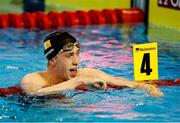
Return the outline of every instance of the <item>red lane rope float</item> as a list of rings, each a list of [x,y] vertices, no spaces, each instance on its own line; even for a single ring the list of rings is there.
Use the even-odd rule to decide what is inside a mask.
[[[0,28],[5,28],[9,27],[8,19],[8,15],[0,15]]]
[[[98,25],[102,24],[105,24],[105,19],[101,11],[97,10],[90,10],[88,13],[90,17],[91,23],[92,24],[100,24]]]
[[[82,25],[90,25],[91,23],[88,12],[82,11],[78,10],[80,11],[77,11],[75,12],[77,17],[79,20],[79,24]]]
[[[48,14],[46,14],[43,12],[37,12],[36,15],[36,26],[42,29],[45,29],[50,28],[52,23],[49,19],[47,15]]]
[[[23,91],[21,87],[19,86],[11,86],[13,87],[4,88],[0,88],[0,96],[12,95],[15,94],[19,93],[23,93]]]
[[[133,8],[131,9],[117,9],[113,10],[109,9],[105,9],[101,11],[99,10],[89,10],[88,12],[79,10],[74,12],[69,11],[65,11],[61,13],[57,12],[50,12],[47,14],[43,12],[31,13],[13,14],[9,14],[3,15],[5,14],[0,15],[0,28],[5,28],[9,27],[22,28],[22,27],[27,28],[32,28],[36,27],[44,29],[56,27],[61,26],[69,26],[80,25],[99,24],[106,24],[125,23],[130,23],[143,22],[144,17],[143,12],[139,9]]]
[[[108,24],[113,24],[118,23],[118,22],[115,11],[114,11],[110,9],[104,9],[102,12],[102,13],[105,18],[105,22]]]
[[[64,21],[62,17],[62,14],[57,12],[49,12],[48,15],[48,17],[51,22],[51,27],[55,27],[64,26]]]
[[[77,17],[75,12],[71,12],[65,11],[62,13],[62,15],[64,22],[65,26],[70,26],[79,25],[79,21],[78,17]]]
[[[24,28],[35,28],[36,26],[36,14],[34,13],[30,13],[26,12],[28,13],[23,13],[22,16],[22,20],[24,23]]]
[[[11,86],[13,87],[4,88],[0,88],[0,96],[4,96],[16,94],[21,93],[19,94],[23,93],[23,89],[19,86]],[[148,83],[146,84],[153,84],[159,86],[180,86],[180,79],[177,79],[173,80],[159,80]],[[108,84],[107,87],[107,89],[113,89],[120,90],[124,88],[122,87],[121,87],[113,85]],[[81,86],[76,87],[77,90],[90,91],[90,89],[84,85],[79,85]]]
[[[144,21],[144,17],[143,13],[140,9],[134,8],[132,9],[116,9],[114,10],[118,21],[120,23],[132,23],[143,22]]]
[[[154,84],[160,86],[180,86],[180,79],[177,79],[173,80],[159,80],[151,82],[151,84]]]
[[[122,23],[122,10],[120,9],[115,9],[114,11],[116,15],[117,21],[118,23]]]
[[[22,14],[8,14],[8,19],[10,28],[11,27],[20,28],[24,27],[24,21],[22,21]]]
[[[142,11],[139,11],[139,9],[131,9],[131,12],[129,9],[126,9],[122,10],[122,22],[124,23],[128,23],[135,22],[133,23],[138,22],[143,22],[143,15]]]

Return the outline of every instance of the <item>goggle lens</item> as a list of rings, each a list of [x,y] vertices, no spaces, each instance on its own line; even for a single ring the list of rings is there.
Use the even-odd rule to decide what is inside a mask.
[[[62,49],[61,51],[64,52],[70,51],[74,49],[74,45],[75,46],[78,48],[80,48],[80,43],[79,42],[73,43],[69,42],[71,43],[66,44]]]

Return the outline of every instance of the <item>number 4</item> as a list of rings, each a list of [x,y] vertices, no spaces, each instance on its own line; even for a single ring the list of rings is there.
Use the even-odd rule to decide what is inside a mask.
[[[141,66],[141,73],[146,73],[146,75],[151,75],[149,74],[153,71],[152,70],[150,67],[150,54],[149,53],[145,53],[143,57],[142,63]]]

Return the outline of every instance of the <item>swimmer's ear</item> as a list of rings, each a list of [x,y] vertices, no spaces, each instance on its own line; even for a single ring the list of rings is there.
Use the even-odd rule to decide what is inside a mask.
[[[49,65],[55,65],[55,59],[53,58],[47,62],[49,62]]]

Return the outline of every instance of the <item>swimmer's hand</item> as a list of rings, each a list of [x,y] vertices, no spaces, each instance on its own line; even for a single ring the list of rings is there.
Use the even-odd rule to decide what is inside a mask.
[[[80,80],[77,80],[81,82],[81,84],[89,85],[87,84],[92,84],[93,86],[98,88],[99,89],[103,89],[104,91],[107,87],[107,83],[101,79],[97,78],[93,78],[79,77],[81,78],[77,78]],[[96,85],[97,86],[95,86],[95,85]]]
[[[107,85],[106,83],[106,88],[103,83],[97,82],[99,83],[94,83],[92,86],[97,89],[102,90],[106,90],[107,89]]]
[[[152,85],[141,83],[136,83],[135,86],[135,88],[139,89],[143,89],[141,90],[145,89],[148,93],[150,96],[159,97],[165,96],[164,95],[159,89]]]

